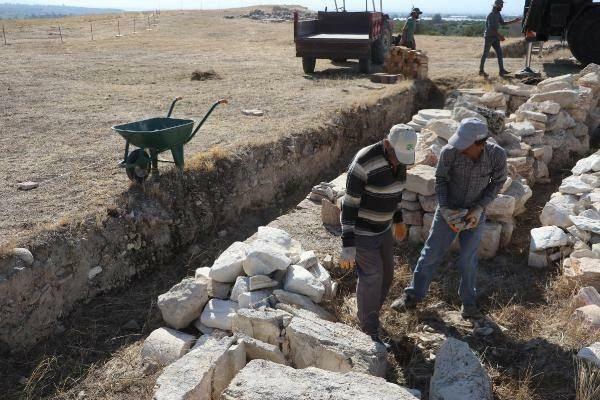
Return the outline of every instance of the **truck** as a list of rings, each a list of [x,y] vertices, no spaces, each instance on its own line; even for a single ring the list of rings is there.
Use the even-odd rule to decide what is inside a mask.
[[[594,0],[526,0],[524,10],[523,29],[529,41],[547,41],[551,39],[566,40],[574,57],[585,65],[592,63],[600,64],[600,1]]]
[[[294,15],[294,38],[296,49],[296,56],[301,57],[304,72],[308,74],[314,73],[317,59],[327,59],[335,61],[344,61],[350,59],[358,59],[360,72],[369,74],[373,64],[382,64],[392,42],[393,22],[388,15],[376,10],[360,12],[349,12],[341,8],[334,11],[319,11],[316,19],[299,21],[297,11]]]

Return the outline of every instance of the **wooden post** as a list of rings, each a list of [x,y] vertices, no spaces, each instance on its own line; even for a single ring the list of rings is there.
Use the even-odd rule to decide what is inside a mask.
[[[5,28],[3,24],[2,29],[3,36],[4,42],[4,44],[7,45],[7,41],[6,37]]]
[[[90,22],[90,28],[91,36],[91,40],[94,41],[93,30],[93,24],[94,23]]]
[[[63,39],[62,32],[60,25],[58,26],[60,38],[61,39],[61,43],[64,43]]]
[[[147,17],[148,28],[147,29],[148,31],[152,30],[151,27],[150,18],[150,14],[148,14]]]
[[[133,34],[136,34],[136,18],[134,15],[133,20]]]
[[[118,33],[117,37],[121,37],[122,36],[120,30],[120,18],[117,18],[118,32]]]

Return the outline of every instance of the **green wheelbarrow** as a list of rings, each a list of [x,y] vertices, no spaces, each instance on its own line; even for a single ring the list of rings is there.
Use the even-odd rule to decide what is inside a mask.
[[[210,115],[218,105],[227,103],[227,99],[215,102],[194,130],[194,120],[170,118],[176,103],[183,98],[177,97],[172,103],[166,118],[154,118],[111,127],[126,140],[124,158],[118,165],[125,169],[128,177],[134,182],[143,183],[151,173],[158,174],[158,162],[174,163],[179,169],[184,167],[184,145],[193,138]],[[158,154],[168,150],[172,153],[173,161],[159,159]],[[139,148],[130,152],[130,144]]]

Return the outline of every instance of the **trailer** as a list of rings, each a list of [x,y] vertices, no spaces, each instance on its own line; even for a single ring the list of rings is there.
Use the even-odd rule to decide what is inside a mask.
[[[317,59],[327,59],[335,61],[344,61],[350,59],[359,59],[359,70],[364,73],[370,73],[372,64],[382,64],[391,45],[393,28],[393,22],[388,15],[376,11],[352,12],[336,9],[336,11],[326,11],[318,12],[317,19],[300,21],[297,11],[294,15],[294,39],[296,47],[296,56],[302,58],[302,64],[305,73],[314,73]]]

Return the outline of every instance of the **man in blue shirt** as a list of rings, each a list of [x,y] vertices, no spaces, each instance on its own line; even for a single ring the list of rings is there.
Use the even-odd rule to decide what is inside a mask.
[[[500,26],[503,26],[519,22],[522,18],[517,18],[511,21],[505,22],[500,12],[502,11],[503,5],[503,0],[496,0],[491,13],[487,16],[486,23],[486,28],[484,34],[485,39],[484,50],[481,60],[480,66],[479,75],[486,77],[489,75],[484,70],[484,64],[489,55],[490,48],[493,47],[497,55],[500,72],[499,71],[500,76],[504,76],[510,73],[504,69],[502,49],[500,43],[506,39],[499,31]]]

